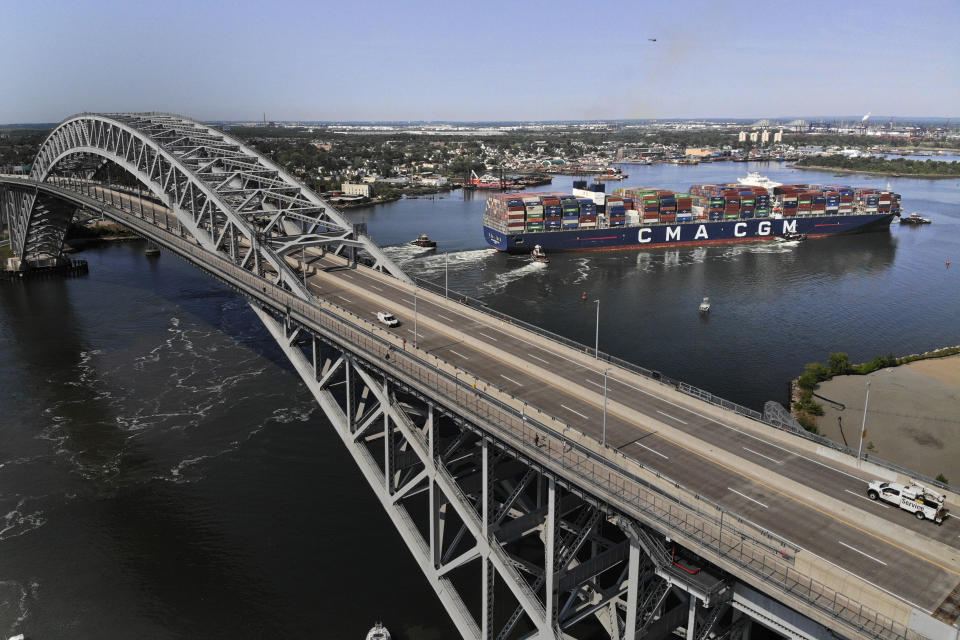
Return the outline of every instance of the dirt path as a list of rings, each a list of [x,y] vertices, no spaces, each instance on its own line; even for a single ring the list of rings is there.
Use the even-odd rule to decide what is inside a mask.
[[[840,376],[821,384],[815,399],[823,405],[826,414],[818,419],[822,434],[843,444],[845,435],[847,444],[856,449],[859,443],[858,436],[862,420],[867,381],[871,382],[864,446],[866,452],[930,476],[943,473],[952,484],[960,484],[960,355],[919,361],[897,367],[879,370],[867,376]]]

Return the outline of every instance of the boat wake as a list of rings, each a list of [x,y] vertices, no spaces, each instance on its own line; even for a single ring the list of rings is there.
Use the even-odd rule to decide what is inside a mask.
[[[744,243],[733,245],[729,245],[720,257],[725,259],[734,258],[742,255],[749,254],[761,255],[762,254],[781,254],[790,253],[802,243],[799,241],[776,241],[772,242]]]
[[[436,255],[436,249],[430,249],[408,244],[402,244],[382,247],[382,251],[402,268],[405,264],[415,260]]]
[[[20,633],[20,626],[30,615],[29,605],[31,600],[36,600],[39,592],[39,583],[31,582],[27,585],[12,580],[0,581],[0,628],[8,629],[4,635]],[[15,618],[7,624],[4,618],[8,613]]]
[[[452,252],[448,254],[434,254],[417,261],[414,268],[418,277],[430,279],[443,274],[446,269],[451,273],[457,273],[466,268],[474,270],[498,254],[497,249],[486,249],[470,250],[459,252]]]
[[[157,480],[179,483],[201,480],[210,460],[235,451],[267,425],[309,420],[316,405],[306,399],[291,406],[288,398],[280,399],[281,389],[259,383],[270,366],[253,346],[265,338],[251,326],[255,322],[246,314],[246,321],[228,335],[204,323],[168,318],[166,335],[121,351],[85,351],[73,369],[50,376],[49,385],[65,384],[59,377],[64,376],[72,390],[44,411],[48,423],[39,436],[52,443],[53,455],[79,476],[92,481],[98,491],[109,491]],[[11,513],[6,524],[0,519],[0,538],[20,529],[43,524],[39,514]],[[97,436],[96,450],[89,450],[89,439]],[[284,406],[271,414],[265,407]]]
[[[523,266],[498,274],[492,279],[481,284],[481,288],[487,293],[494,294],[501,292],[510,284],[516,281],[542,272],[549,266],[544,262],[532,262],[528,261]]]
[[[25,508],[26,503],[29,498],[25,497],[20,497],[15,508],[6,513],[0,526],[0,541],[15,537],[21,536],[42,526],[47,521],[41,510],[31,512]]]

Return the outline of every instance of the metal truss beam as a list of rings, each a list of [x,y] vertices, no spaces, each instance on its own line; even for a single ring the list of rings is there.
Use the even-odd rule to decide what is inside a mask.
[[[246,255],[244,264],[258,270],[266,266],[289,291],[302,291],[302,277],[294,272],[304,265],[285,259],[285,253],[314,246],[331,247],[334,252],[360,249],[376,268],[409,282],[409,278],[367,236],[358,234],[351,223],[332,206],[272,162],[224,132],[179,116],[151,113],[132,114],[82,114],[65,119],[44,141],[32,166],[30,178],[38,182],[59,179],[59,184],[74,184],[81,190],[85,185],[78,182],[65,182],[63,178],[78,178],[73,161],[90,155],[118,165],[132,175],[170,209],[179,222],[179,228],[208,250],[236,257],[238,247],[222,243],[227,236],[256,251],[256,260]],[[51,223],[64,227],[63,216],[40,210],[25,192],[14,208],[8,201],[3,207],[18,214],[11,221],[12,247],[24,265],[59,255],[62,234],[46,232]],[[270,219],[265,222],[256,214],[261,211]]]

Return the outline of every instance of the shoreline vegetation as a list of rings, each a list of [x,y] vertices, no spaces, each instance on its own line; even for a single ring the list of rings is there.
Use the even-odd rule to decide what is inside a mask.
[[[912,160],[902,158],[890,159],[869,157],[865,158],[852,158],[842,155],[834,155],[802,158],[791,165],[794,169],[825,170],[843,173],[865,173],[898,177],[908,177],[938,179],[947,179],[960,177],[960,161]]]
[[[357,202],[338,202],[335,206],[340,210],[361,208],[398,201],[404,198],[427,198],[446,194],[462,187],[458,184],[449,183],[442,186],[423,186],[417,185],[397,187],[387,187],[380,185],[375,185],[375,196]]]
[[[927,352],[900,357],[890,354],[886,356],[878,356],[869,362],[852,365],[847,354],[842,352],[830,352],[827,365],[817,362],[808,363],[803,374],[791,382],[791,413],[805,430],[815,434],[820,434],[816,417],[824,415],[824,407],[813,399],[820,383],[842,375],[867,375],[881,369],[898,366],[922,360],[940,358],[960,354],[960,345],[938,349]]]

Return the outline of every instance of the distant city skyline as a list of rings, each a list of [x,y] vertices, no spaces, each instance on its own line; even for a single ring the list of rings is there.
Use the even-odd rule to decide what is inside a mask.
[[[0,123],[56,122],[77,111],[171,111],[202,120],[256,121],[265,113],[272,121],[439,121],[460,122],[704,118],[759,119],[835,113],[892,114],[902,117],[950,117],[960,112],[960,3],[949,1],[845,3],[817,0],[802,3],[770,2],[577,3],[570,1],[472,4],[417,1],[336,4],[303,2],[167,2],[162,6],[118,1],[80,2],[4,3],[5,33],[0,42],[4,71],[0,85]]]

